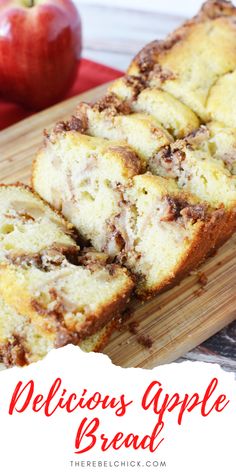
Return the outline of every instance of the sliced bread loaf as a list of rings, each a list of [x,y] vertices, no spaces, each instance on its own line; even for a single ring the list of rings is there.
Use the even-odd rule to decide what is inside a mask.
[[[78,342],[88,336],[95,333],[123,309],[133,287],[133,283],[126,270],[114,264],[109,264],[106,256],[91,249],[80,250],[71,235],[72,226],[67,224],[65,220],[25,186],[17,186],[0,186],[0,200],[1,204],[0,219],[0,295],[9,306],[13,307],[16,312],[26,316],[38,327],[53,333],[56,345],[63,345],[69,342]]]
[[[126,106],[126,114],[122,113],[123,109],[118,104],[124,104],[113,95],[109,95],[99,101],[93,106],[82,102],[78,107],[76,112],[76,116],[79,121],[78,126],[79,128],[79,123],[83,123],[83,128],[80,130],[91,136],[123,141],[130,145],[140,158],[143,164],[143,168],[145,169],[149,157],[157,152],[164,146],[170,144],[173,140],[172,136],[164,129],[159,121],[153,116],[148,115],[144,113],[132,113]]]
[[[56,341],[55,332],[40,327],[37,323],[33,323],[26,315],[19,314],[16,310],[6,303],[0,297],[0,362],[4,363],[6,367],[17,366],[23,366],[42,359],[49,351],[57,346]],[[98,351],[102,349],[113,328],[115,323],[111,321],[103,328],[93,335],[79,343],[80,348],[87,352],[94,351]]]
[[[185,23],[179,28],[168,36],[166,40],[160,41],[154,41],[146,46],[133,60],[128,70],[128,75],[140,75],[146,79],[151,87],[158,87],[177,98],[192,110],[205,122],[211,120],[211,113],[207,106],[207,102],[212,88],[220,78],[236,69],[236,57],[235,53],[236,41],[236,9],[232,3],[220,0],[208,0],[203,6],[198,15]]]
[[[108,97],[114,97],[113,100],[116,98],[126,103],[130,110],[134,113],[145,113],[158,120],[163,127],[175,138],[182,138],[199,127],[200,123],[196,114],[187,106],[169,93],[156,87],[150,88],[148,80],[143,80],[139,77],[126,75],[112,83],[108,90]]]
[[[236,132],[234,128],[226,128],[222,123],[212,122],[205,126],[199,127],[183,139],[175,141],[169,138],[169,144],[163,145],[163,128],[160,124],[155,128],[149,128],[148,134],[145,126],[145,132],[135,126],[126,129],[126,140],[142,161],[142,168],[150,170],[153,174],[175,179],[179,187],[195,195],[200,202],[206,202],[214,209],[224,208],[227,213],[228,220],[222,220],[224,234],[232,234],[236,225],[236,178],[234,174],[236,169]],[[93,136],[102,136],[110,139],[122,133],[120,122],[124,119],[136,120],[136,117],[143,117],[140,112],[122,116],[118,110],[119,100],[113,94],[93,106],[83,104],[79,105],[77,111],[78,129],[80,122],[84,124],[83,131]],[[139,94],[147,97],[163,91],[147,89]],[[158,102],[150,100],[153,105],[152,112],[159,111]],[[172,133],[178,129],[178,120],[173,123]],[[144,115],[152,120],[152,115]],[[101,102],[103,106],[99,112]],[[185,133],[188,128],[184,127]],[[123,109],[121,104],[119,110]]]
[[[47,201],[61,211],[76,227],[84,238],[90,242],[97,250],[101,250],[120,261],[137,276],[137,294],[146,297],[170,285],[183,275],[186,271],[200,263],[215,243],[219,229],[220,221],[224,216],[224,211],[214,212],[209,211],[207,205],[199,205],[197,200],[179,190],[177,185],[173,179],[166,179],[149,174],[139,175],[140,169],[139,159],[133,151],[125,144],[114,145],[114,141],[86,136],[70,128],[70,123],[48,136],[44,147],[37,156],[33,170],[33,185],[35,190]],[[47,174],[47,181],[43,178]]]

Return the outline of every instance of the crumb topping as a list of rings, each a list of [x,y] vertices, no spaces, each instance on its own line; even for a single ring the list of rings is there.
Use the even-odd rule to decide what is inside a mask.
[[[118,114],[126,115],[130,114],[132,111],[129,103],[120,99],[112,92],[111,92],[99,100],[93,105],[93,109],[98,112],[107,111],[111,116],[120,115]]]
[[[87,130],[88,126],[88,122],[87,121],[86,116],[81,114],[81,116],[72,116],[70,120],[66,121],[58,121],[53,129],[51,134],[46,133],[46,137],[50,139],[51,140],[53,140],[53,135],[57,135],[57,134],[66,132],[71,131],[75,131],[83,133]]]
[[[126,85],[132,88],[132,97],[135,101],[136,100],[138,96],[142,91],[144,89],[147,87],[147,82],[144,77],[140,76],[126,75],[122,79]]]
[[[15,365],[18,366],[23,366],[28,364],[27,356],[27,352],[24,345],[24,339],[18,334],[14,333],[12,336],[11,340],[10,340],[5,344],[1,345],[1,356],[4,363],[7,367],[10,367]]]

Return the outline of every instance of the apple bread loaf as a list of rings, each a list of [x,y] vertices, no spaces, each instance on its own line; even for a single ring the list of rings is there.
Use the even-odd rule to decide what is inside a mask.
[[[224,204],[227,210],[236,204],[236,179],[234,175],[236,158],[236,131],[232,128],[226,128],[221,123],[213,122],[195,129],[183,139],[173,142],[170,136],[165,135],[165,141],[163,137],[163,127],[156,122],[156,127],[150,126],[148,132],[146,124],[142,117],[153,119],[151,115],[133,113],[120,116],[117,104],[119,100],[113,95],[109,95],[92,106],[83,103],[78,106],[76,116],[78,124],[83,123],[82,131],[89,135],[113,139],[117,137],[123,138],[133,149],[142,161],[142,166],[156,175],[175,178],[179,186],[192,193],[202,200],[208,202],[214,209]],[[124,119],[129,120],[133,127],[126,126],[126,137],[123,131],[124,125],[120,125]],[[142,129],[137,124],[138,119],[142,124]],[[177,127],[173,129],[177,133]]]
[[[42,359],[51,349],[58,347],[56,343],[56,337],[55,332],[40,327],[37,323],[33,323],[26,315],[19,314],[16,310],[7,304],[0,297],[0,362],[4,363],[7,368],[15,365],[19,366],[23,366]],[[103,347],[113,328],[114,322],[111,321],[103,328],[93,335],[85,339],[78,344],[82,350],[87,352],[94,351],[100,351]]]
[[[199,204],[196,198],[181,191],[173,179],[167,179],[149,174],[140,174],[141,161],[130,147],[124,142],[110,141],[106,139],[91,137],[81,133],[74,128],[81,125],[81,119],[76,122],[74,118],[70,123],[60,123],[51,134],[46,136],[45,145],[38,154],[34,164],[32,180],[35,191],[64,214],[79,231],[83,238],[100,251],[104,251],[130,269],[137,277],[137,294],[145,298],[168,286],[202,261],[211,248],[213,248],[217,239],[221,221],[224,217],[224,210],[210,211],[207,204]]]
[[[33,184],[36,191],[46,200],[61,211],[76,227],[84,238],[93,244],[96,249],[104,251],[121,262],[136,275],[138,282],[137,293],[144,297],[169,286],[188,270],[194,268],[209,252],[221,244],[236,230],[236,191],[235,160],[236,132],[234,128],[233,101],[231,107],[224,106],[224,82],[230,87],[225,95],[227,102],[231,100],[234,84],[236,33],[236,9],[228,2],[208,1],[194,19],[187,22],[164,41],[155,41],[143,49],[133,61],[126,76],[114,82],[103,99],[91,105],[83,103],[79,105],[74,116],[69,123],[59,123],[51,134],[47,135],[45,147],[38,154],[33,171]],[[220,99],[221,111],[217,108]]]
[[[72,237],[73,229],[59,214],[54,211],[36,195],[23,185],[0,186],[0,297],[19,314],[27,317],[34,325],[43,330],[48,330],[55,339],[55,346],[61,346],[70,342],[76,344],[88,336],[94,334],[122,310],[125,306],[133,287],[133,283],[126,270],[115,264],[108,263],[108,257],[89,248],[81,250]]]
[[[236,57],[235,53],[236,41],[236,9],[231,2],[219,0],[208,0],[202,7],[198,15],[185,23],[162,41],[154,41],[143,48],[133,60],[128,70],[129,75],[140,76],[146,80],[151,87],[157,87],[167,92],[178,99],[196,113],[203,122],[212,120],[211,111],[214,95],[217,101],[219,87],[226,85],[231,79],[230,75],[236,68]],[[212,87],[216,92],[211,96]],[[211,106],[207,107],[210,99]]]
[[[110,87],[105,97],[93,105],[81,104],[77,108],[76,117],[83,125],[80,130],[89,135],[111,139],[119,137],[127,141],[142,161],[143,167],[155,174],[168,178],[174,178],[180,188],[195,195],[200,202],[206,202],[214,209],[225,208],[225,217],[221,220],[222,228],[217,245],[222,244],[236,229],[236,132],[234,86],[236,82],[236,58],[234,51],[236,44],[236,9],[228,2],[208,1],[202,8],[198,16],[185,24],[164,41],[156,41],[142,50],[134,60],[129,69],[129,74],[115,81]],[[142,119],[156,120],[156,126],[149,128],[149,133],[142,120],[142,128],[133,124]],[[169,132],[169,144],[163,144],[163,131]],[[129,125],[123,133],[123,119],[133,123],[132,130]],[[200,124],[207,121],[204,127]]]

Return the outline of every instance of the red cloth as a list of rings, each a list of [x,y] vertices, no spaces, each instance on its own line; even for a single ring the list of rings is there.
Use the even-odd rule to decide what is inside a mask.
[[[77,76],[73,85],[64,98],[65,99],[86,91],[92,88],[115,79],[122,76],[124,74],[119,71],[101,64],[86,59],[82,59],[78,65]],[[1,130],[31,115],[33,113],[26,110],[20,105],[2,100],[0,100],[0,130]]]

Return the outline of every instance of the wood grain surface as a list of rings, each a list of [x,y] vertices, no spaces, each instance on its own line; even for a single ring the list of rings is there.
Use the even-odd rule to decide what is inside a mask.
[[[144,304],[132,299],[129,310],[131,316],[121,330],[116,332],[113,336],[105,350],[115,364],[126,367],[131,366],[150,368],[157,365],[175,360],[217,332],[236,318],[236,274],[235,261],[236,237],[234,237],[200,268],[198,272],[192,274],[183,280],[181,284]],[[35,152],[42,143],[42,129],[51,127],[55,121],[63,118],[71,114],[79,100],[93,101],[104,93],[106,86],[102,86],[93,90],[55,106],[15,125],[0,133],[0,182],[9,183],[19,181],[30,183],[31,164]],[[202,288],[199,282],[199,271],[204,272],[208,278],[206,286]],[[131,334],[129,326],[134,320],[138,323],[135,334]],[[153,345],[149,348],[145,348],[141,343],[147,341]]]

